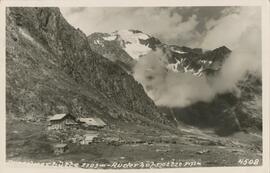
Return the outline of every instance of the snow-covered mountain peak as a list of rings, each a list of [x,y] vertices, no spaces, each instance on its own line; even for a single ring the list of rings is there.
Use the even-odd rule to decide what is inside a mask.
[[[132,59],[136,61],[141,57],[149,53],[149,51],[153,50],[161,43],[158,39],[147,34],[141,31],[137,30],[130,29],[128,30],[124,29],[126,30],[118,30],[111,33],[94,33],[89,36],[90,41],[95,45],[95,49],[100,47],[101,48],[105,48],[106,44],[112,46],[111,44],[117,45],[129,55]]]
[[[150,36],[140,31],[134,30],[120,30],[112,33],[108,36],[103,37],[104,40],[109,41],[115,40],[119,41],[120,45],[133,59],[137,60],[142,56],[147,54],[151,49],[149,46],[142,43],[143,40],[146,40],[150,38]]]
[[[120,37],[118,38],[127,42],[135,43],[139,43],[139,39],[144,40],[148,39],[149,37],[150,39],[150,36],[140,31],[134,30],[118,30],[120,31],[116,31],[111,34],[115,35]]]
[[[98,52],[109,59],[113,61],[117,60],[122,62],[121,66],[124,64],[130,66],[129,69],[132,69],[133,65],[141,58],[146,55],[150,52],[159,49],[164,53],[168,61],[165,65],[167,69],[173,72],[178,72],[185,73],[189,72],[198,77],[205,75],[212,74],[220,69],[224,61],[230,52],[230,49],[224,46],[218,48],[213,50],[205,51],[199,48],[191,48],[183,46],[174,45],[170,45],[163,43],[158,39],[141,31],[135,30],[120,30],[110,33],[96,33],[89,36],[89,41],[92,49]]]

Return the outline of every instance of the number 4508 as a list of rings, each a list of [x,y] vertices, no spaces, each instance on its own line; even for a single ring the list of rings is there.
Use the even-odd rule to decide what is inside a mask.
[[[243,166],[247,165],[251,165],[250,166],[254,165],[255,166],[259,165],[260,161],[259,159],[239,159],[238,162],[240,165],[245,165]]]

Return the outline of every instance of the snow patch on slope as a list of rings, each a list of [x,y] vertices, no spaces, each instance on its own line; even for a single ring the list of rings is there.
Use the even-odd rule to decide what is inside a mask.
[[[181,61],[177,60],[176,59],[177,62],[173,64],[169,64],[167,65],[167,69],[168,69],[174,72],[179,72],[178,69],[178,65],[182,64],[181,63]],[[181,58],[181,60],[182,60],[182,59]]]
[[[197,72],[193,73],[194,75],[199,77],[202,76],[203,66],[201,66],[201,67]]]
[[[152,49],[145,45],[141,43],[140,44],[140,40],[146,40],[150,38],[147,34],[142,33],[138,32],[135,33],[129,30],[122,30],[114,32],[112,36],[118,37],[116,39],[120,41],[120,43],[123,48],[133,59],[137,60],[141,57],[145,55],[150,51],[152,50]]]
[[[173,46],[170,50],[174,52],[179,54],[183,54],[187,53],[187,52],[180,50],[175,49]]]
[[[212,64],[213,62],[212,61],[204,60],[199,60],[200,63],[205,64]]]
[[[103,39],[107,41],[111,41],[116,40],[117,36],[115,35],[109,35],[111,36],[103,37]]]
[[[104,44],[99,40],[94,40],[94,44],[99,45],[102,47],[104,47]]]
[[[175,52],[181,54],[185,54],[187,52],[176,50],[172,50]]]
[[[138,39],[142,39],[145,40],[149,38],[149,36],[143,33],[137,32],[139,33],[135,33],[129,30],[121,30],[114,32],[121,37],[121,39],[125,40],[126,41],[132,42],[133,43],[138,42]]]

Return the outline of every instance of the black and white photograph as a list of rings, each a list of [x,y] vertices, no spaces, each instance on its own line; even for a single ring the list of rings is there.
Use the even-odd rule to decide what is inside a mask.
[[[262,26],[262,6],[142,6],[58,6],[5,6],[5,144],[5,159],[7,163],[62,168],[95,169],[156,169],[214,167],[260,167],[264,165],[263,159],[264,109],[263,98],[270,96],[262,94],[264,81],[262,50],[263,45]]]

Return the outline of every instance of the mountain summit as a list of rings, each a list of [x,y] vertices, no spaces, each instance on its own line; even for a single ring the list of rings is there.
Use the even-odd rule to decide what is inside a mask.
[[[227,47],[223,46],[212,51],[203,52],[202,49],[196,48],[189,48],[184,46],[170,45],[163,43],[158,39],[142,32],[143,31],[133,30],[122,30],[116,31],[110,34],[106,33],[94,33],[89,36],[88,37],[89,44],[92,49],[107,58],[113,61],[117,61],[124,64],[130,68],[127,69],[132,69],[133,65],[141,58],[142,58],[150,52],[158,49],[162,50],[167,57],[167,64],[165,64],[168,69],[177,72],[189,72],[197,76],[201,76],[203,73],[207,74],[220,68],[225,59],[229,55],[231,51]]]

